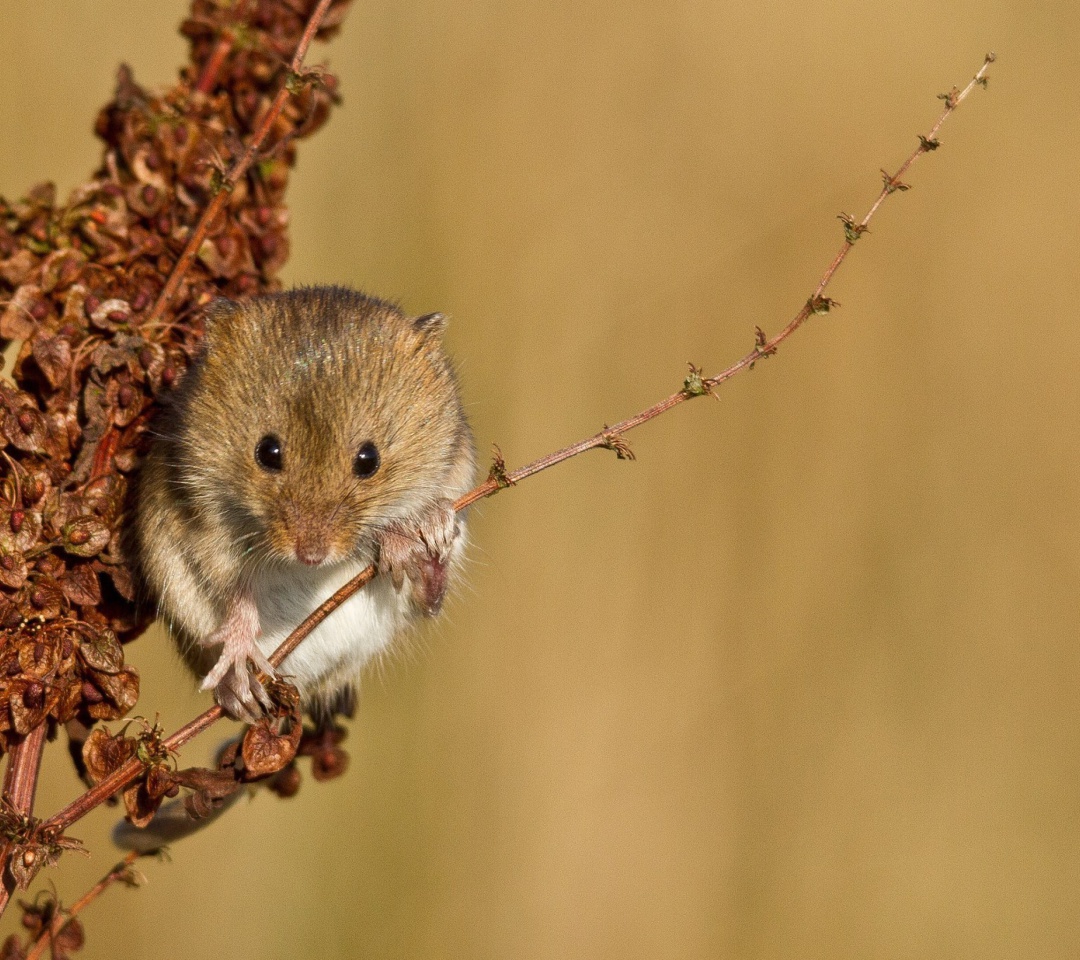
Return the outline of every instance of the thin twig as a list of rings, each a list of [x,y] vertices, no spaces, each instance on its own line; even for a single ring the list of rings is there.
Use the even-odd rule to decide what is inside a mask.
[[[111,885],[120,880],[129,880],[131,866],[140,855],[137,851],[129,853],[68,909],[61,910],[58,903],[51,924],[41,933],[26,955],[25,960],[38,960],[43,956],[46,948],[53,944],[55,938],[67,923],[76,917]]]
[[[32,812],[41,759],[47,731],[47,723],[43,722],[34,728],[10,751],[3,784],[3,796],[14,812],[23,816],[30,816]],[[8,840],[0,848],[0,862],[3,866],[3,877],[0,886],[0,917],[4,911],[17,884],[8,867],[12,843]]]
[[[782,331],[770,339],[759,332],[752,351],[715,376],[703,379],[694,367],[682,389],[649,408],[594,435],[512,471],[506,471],[499,459],[488,480],[454,501],[457,512],[476,501],[591,449],[604,448],[626,451],[621,439],[622,434],[697,396],[709,394],[719,385],[768,356],[814,313],[826,312],[835,303],[822,296],[830,281],[887,196],[906,187],[899,179],[921,154],[937,148],[935,136],[943,123],[976,85],[985,85],[985,74],[995,56],[988,54],[981,69],[963,91],[953,91],[945,96],[946,106],[927,137],[920,137],[920,146],[904,161],[896,175],[886,177],[882,192],[859,224],[844,217],[846,240],[822,276],[810,299]],[[46,825],[62,831],[114,793],[136,780],[143,770],[142,763],[132,759],[81,797],[49,819]],[[371,564],[323,603],[276,649],[269,659],[274,666],[279,666],[322,621],[375,576],[375,567]],[[176,749],[223,716],[220,707],[214,706],[164,741],[169,750]]]
[[[618,436],[656,417],[683,402],[708,393],[743,370],[751,367],[758,361],[775,353],[778,347],[813,314],[825,312],[836,304],[822,296],[837,271],[886,198],[893,193],[907,188],[900,178],[921,155],[937,148],[936,135],[944,122],[977,85],[985,85],[985,73],[996,58],[990,52],[976,75],[962,91],[944,95],[946,106],[926,137],[920,137],[920,144],[908,157],[894,176],[884,176],[884,184],[879,195],[862,220],[857,225],[845,216],[845,239],[840,249],[822,276],[812,295],[797,314],[780,332],[770,339],[759,336],[754,349],[729,367],[712,377],[699,379],[698,385],[692,385],[689,377],[683,389],[645,410],[592,436],[510,472],[491,478],[455,502],[455,509],[459,510],[472,503],[590,449],[609,446],[612,436]]]
[[[145,321],[146,326],[152,325],[158,321],[199,253],[211,225],[227,201],[232,190],[258,157],[263,143],[291,94],[291,79],[300,74],[306,53],[328,9],[335,0],[321,0],[309,20],[291,62],[288,75],[261,121],[242,155],[232,166],[203,212],[182,253]]]

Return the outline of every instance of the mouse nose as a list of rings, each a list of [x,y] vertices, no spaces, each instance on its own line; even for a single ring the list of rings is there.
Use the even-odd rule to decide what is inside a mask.
[[[319,504],[303,503],[294,498],[285,498],[279,504],[281,515],[279,531],[284,534],[282,546],[287,550],[290,543],[296,560],[305,565],[317,566],[325,562],[335,550],[334,532],[328,521],[333,513]]]
[[[329,552],[327,546],[321,542],[310,542],[299,538],[295,548],[296,558],[306,565],[316,566],[322,563],[326,558]]]

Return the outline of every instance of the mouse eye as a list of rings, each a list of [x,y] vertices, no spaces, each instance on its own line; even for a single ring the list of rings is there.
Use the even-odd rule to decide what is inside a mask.
[[[257,464],[266,470],[275,471],[280,471],[283,466],[281,441],[275,435],[267,435],[260,439],[255,448],[254,455]]]
[[[381,461],[379,453],[376,447],[372,442],[368,441],[361,445],[356,455],[353,466],[353,472],[359,478],[366,478],[371,476],[378,470]]]

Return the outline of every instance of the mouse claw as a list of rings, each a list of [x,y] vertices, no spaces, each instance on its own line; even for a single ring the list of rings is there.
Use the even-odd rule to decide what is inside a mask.
[[[461,530],[451,500],[444,499],[438,501],[418,519],[395,521],[384,530],[379,539],[379,572],[389,576],[396,589],[401,590],[407,577],[410,584],[413,600],[426,615],[433,616],[439,612],[447,589],[447,568],[453,546]]]

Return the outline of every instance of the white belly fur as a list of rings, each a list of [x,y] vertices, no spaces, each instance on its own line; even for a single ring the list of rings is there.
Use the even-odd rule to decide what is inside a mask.
[[[358,677],[364,665],[376,654],[386,648],[396,634],[407,624],[409,604],[404,594],[395,590],[387,576],[377,577],[351,597],[321,623],[282,664],[280,674],[291,678],[301,692],[311,691],[320,680],[333,673],[354,673]],[[366,564],[348,562],[326,569],[267,571],[252,584],[262,630],[257,644],[268,655],[320,604],[363,569]]]

